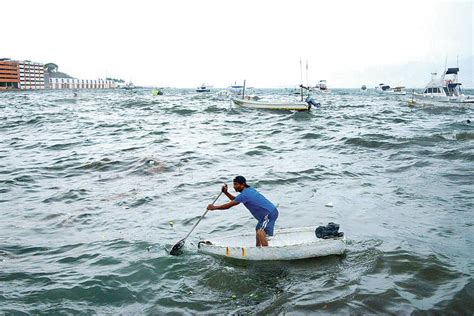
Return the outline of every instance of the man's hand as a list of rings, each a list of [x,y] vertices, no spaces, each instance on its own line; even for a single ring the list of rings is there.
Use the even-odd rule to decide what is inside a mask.
[[[212,204],[210,204],[206,207],[208,208],[206,209],[211,211],[216,209],[214,205]]]
[[[228,193],[228,188],[227,184],[224,184],[222,187],[222,192],[224,193]]]

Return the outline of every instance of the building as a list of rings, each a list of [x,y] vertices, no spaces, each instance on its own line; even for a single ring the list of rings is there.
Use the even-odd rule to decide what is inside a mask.
[[[97,80],[86,79],[64,78],[49,77],[49,83],[48,87],[51,89],[108,89],[117,87],[114,81],[110,80],[97,79]]]
[[[22,61],[15,61],[8,58],[0,58],[0,90],[20,89],[24,90],[53,89],[109,89],[117,87],[116,81],[99,79],[95,80],[85,79],[79,79],[73,78],[64,73],[58,72],[45,73],[44,64],[40,63],[32,62],[28,60]]]
[[[27,60],[28,61],[19,61],[18,64],[19,69],[20,83],[19,88],[23,90],[23,89],[32,90],[44,89],[45,87],[44,68],[44,64],[32,62]]]
[[[0,90],[15,89],[19,89],[20,79],[18,63],[14,61],[12,61],[8,58],[0,58]]]
[[[40,63],[36,63],[29,61],[14,61],[7,58],[2,58],[0,61],[0,89],[4,90],[9,89],[44,89],[45,85],[44,76],[44,65]]]

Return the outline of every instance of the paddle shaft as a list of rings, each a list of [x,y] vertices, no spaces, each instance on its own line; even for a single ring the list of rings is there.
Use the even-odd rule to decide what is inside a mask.
[[[189,233],[182,239],[183,241],[187,239],[192,232],[196,227],[202,219],[206,215],[209,210],[206,209],[206,210],[196,223],[194,225]],[[214,200],[211,204],[214,204],[218,199],[221,195],[222,194],[222,190],[217,197]]]

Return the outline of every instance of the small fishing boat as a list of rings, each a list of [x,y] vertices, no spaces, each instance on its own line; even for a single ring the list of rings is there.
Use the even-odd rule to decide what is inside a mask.
[[[385,83],[380,83],[379,85],[375,87],[375,91],[379,93],[389,93],[391,92],[391,88],[390,85],[384,84]]]
[[[136,88],[136,86],[132,83],[134,82],[130,81],[126,83],[125,84],[120,86],[121,89],[130,90],[132,90]]]
[[[305,227],[301,228],[290,228],[275,231],[275,235],[269,241],[269,246],[265,247],[257,247],[255,244],[255,233],[231,236],[202,241],[199,242],[198,247],[199,252],[220,257],[234,258],[234,259],[255,261],[278,260],[294,260],[334,255],[340,255],[344,253],[346,248],[346,240],[344,236],[335,238],[323,239],[317,238],[315,234],[315,229],[311,227]]]
[[[277,110],[303,111],[310,110],[311,106],[319,107],[320,103],[316,102],[313,98],[308,95],[303,103],[303,88],[310,89],[301,85],[301,102],[273,102],[256,101],[253,94],[250,99],[246,97],[245,91],[246,87],[246,81],[244,80],[242,95],[242,99],[231,98],[232,102],[236,105],[241,107],[254,109]]]
[[[432,73],[432,78],[423,91],[423,93],[413,93],[412,98],[408,102],[410,106],[414,106],[418,104],[447,105],[453,104],[454,105],[474,105],[474,97],[463,95],[462,84],[458,80],[459,67],[455,68],[447,68],[447,69],[440,78],[436,77],[438,73]]]
[[[403,86],[389,87],[391,86],[383,83],[380,83],[376,88],[375,86],[375,91],[382,94],[401,95],[406,95],[405,87]]]
[[[152,95],[155,96],[163,95],[163,91],[160,89],[153,89],[152,91]]]
[[[406,88],[403,86],[397,86],[392,89],[393,94],[396,95],[406,95],[406,91],[404,89]]]
[[[207,86],[203,83],[201,86],[197,87],[196,92],[202,93],[203,92],[210,92],[210,87]]]
[[[315,86],[315,87],[310,90],[313,91],[325,93],[329,93],[331,91],[328,88],[326,80],[320,80]]]
[[[231,85],[228,87],[227,88],[228,95],[233,96],[240,96],[243,94],[243,90],[244,86],[236,83],[235,81],[235,83]]]
[[[238,99],[232,98],[233,103],[238,106],[246,108],[258,109],[277,110],[286,110],[305,111],[310,110],[312,105],[319,106],[320,104],[316,102],[311,98],[307,98],[305,102],[267,102]]]

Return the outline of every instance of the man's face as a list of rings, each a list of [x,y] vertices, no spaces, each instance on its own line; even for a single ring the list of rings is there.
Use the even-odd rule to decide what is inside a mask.
[[[245,185],[237,182],[233,182],[233,186],[235,191],[238,192],[242,192],[242,191],[245,187]]]

